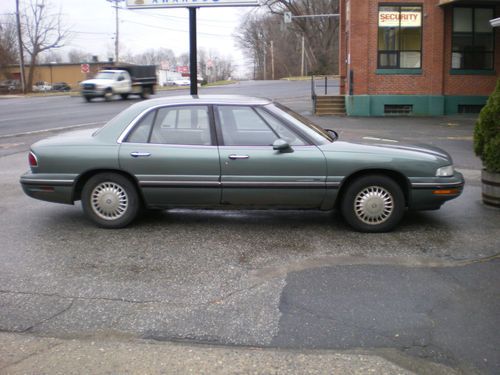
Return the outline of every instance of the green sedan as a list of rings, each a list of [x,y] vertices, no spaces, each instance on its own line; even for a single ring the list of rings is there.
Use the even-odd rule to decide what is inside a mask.
[[[454,170],[451,158],[445,151],[431,146],[404,145],[396,142],[351,143],[340,140],[336,131],[323,129],[282,105],[265,99],[236,96],[210,96],[198,97],[185,96],[151,100],[135,104],[122,112],[97,131],[81,131],[40,141],[32,145],[29,155],[30,171],[19,179],[27,196],[46,201],[71,204],[80,199],[86,216],[101,228],[121,228],[131,223],[143,209],[194,208],[257,209],[293,209],[340,210],[347,223],[356,230],[364,232],[383,232],[391,230],[400,222],[406,210],[437,210],[443,203],[460,195],[464,185],[463,176]]]

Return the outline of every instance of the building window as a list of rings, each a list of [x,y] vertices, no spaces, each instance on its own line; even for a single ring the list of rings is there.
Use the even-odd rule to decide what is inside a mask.
[[[378,68],[383,69],[420,69],[422,57],[422,6],[385,5],[379,6],[378,35]]]
[[[494,12],[492,8],[454,7],[453,12],[452,58],[452,69],[493,70],[494,50],[494,31],[488,20],[494,19]]]

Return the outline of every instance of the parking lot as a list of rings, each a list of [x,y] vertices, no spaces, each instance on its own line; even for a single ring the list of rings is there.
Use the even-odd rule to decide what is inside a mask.
[[[119,342],[165,342],[202,343],[234,349],[257,348],[351,354],[358,349],[365,355],[381,358],[380,366],[400,365],[394,373],[413,371],[417,373],[498,373],[500,369],[500,338],[495,334],[500,323],[499,271],[500,211],[483,206],[480,200],[480,162],[472,153],[473,117],[433,118],[369,118],[315,117],[308,114],[322,126],[336,128],[345,139],[369,137],[390,138],[413,143],[432,143],[448,150],[467,179],[464,194],[436,211],[407,213],[401,226],[395,232],[380,234],[361,234],[351,231],[337,212],[293,211],[226,211],[170,210],[145,215],[132,226],[121,230],[99,230],[84,218],[80,205],[66,206],[31,200],[22,193],[18,177],[27,169],[26,150],[32,139],[44,136],[43,132],[0,138],[4,152],[0,160],[0,183],[3,193],[0,199],[0,235],[2,239],[0,270],[0,328],[1,332],[51,338],[57,340],[110,338]],[[275,94],[276,98],[302,113],[307,113],[310,108],[307,96]],[[16,370],[12,362],[6,361],[3,368]],[[60,106],[56,97],[49,102]]]

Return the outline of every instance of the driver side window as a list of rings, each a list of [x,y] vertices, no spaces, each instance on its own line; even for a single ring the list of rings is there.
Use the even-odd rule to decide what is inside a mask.
[[[287,127],[272,116],[260,109],[247,106],[219,106],[216,110],[222,134],[224,145],[233,146],[270,146],[278,139],[283,139],[291,145],[303,145],[306,143],[292,132]]]

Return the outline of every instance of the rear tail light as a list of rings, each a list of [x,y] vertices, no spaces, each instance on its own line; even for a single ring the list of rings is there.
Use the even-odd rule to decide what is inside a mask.
[[[37,167],[38,165],[38,161],[36,155],[32,152],[30,152],[29,155],[29,163],[30,167]]]

